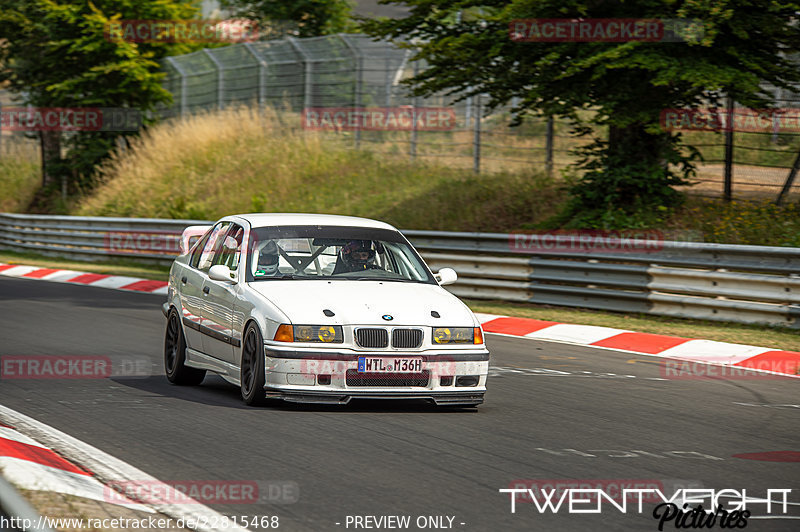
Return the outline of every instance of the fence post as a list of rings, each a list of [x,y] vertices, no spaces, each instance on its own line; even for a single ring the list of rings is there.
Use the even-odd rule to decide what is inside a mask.
[[[188,100],[187,91],[188,87],[186,74],[175,59],[174,57],[168,57],[165,58],[173,67],[177,71],[181,78],[181,93],[180,112],[180,116],[183,117],[188,113]]]
[[[481,105],[481,95],[479,93],[475,95],[474,107],[475,105],[474,114],[473,150],[473,171],[476,173],[480,173],[481,141],[481,118],[482,114]]]
[[[797,174],[800,169],[800,150],[797,156],[784,184],[781,191],[778,196],[776,200],[776,205],[781,205],[783,201],[788,194],[793,185],[795,179]]]
[[[551,114],[547,119],[546,134],[545,157],[545,161],[546,173],[548,177],[552,177],[553,165],[553,151],[554,129],[554,119]]]
[[[725,147],[724,170],[724,200],[728,202],[732,200],[732,175],[733,153],[733,138],[734,116],[734,103],[732,97],[729,96],[726,100],[726,116]]]
[[[417,137],[417,121],[416,119],[418,103],[419,105],[418,98],[415,94],[412,101],[412,127],[410,139],[409,153],[412,160],[416,159]],[[415,60],[413,67],[413,75],[415,79],[419,72],[419,60]]]
[[[217,90],[217,105],[220,110],[224,109],[224,71],[222,63],[207,49],[203,49],[204,52],[214,64],[217,70],[217,81],[218,85]]]
[[[307,109],[313,107],[312,93],[313,83],[312,85],[313,67],[313,63],[306,53],[296,41],[295,37],[286,37],[286,39],[301,57],[304,65],[304,108]]]
[[[266,101],[266,70],[267,64],[264,60],[253,47],[251,42],[244,43],[245,47],[259,64],[258,89],[258,100],[259,106],[264,106]]]
[[[343,41],[353,57],[355,65],[355,70],[353,107],[359,110],[362,106],[361,101],[363,64],[362,66],[362,57],[357,48],[350,43],[346,36],[341,34],[336,35]],[[355,149],[360,149],[361,132],[360,128],[357,124],[354,134]]]

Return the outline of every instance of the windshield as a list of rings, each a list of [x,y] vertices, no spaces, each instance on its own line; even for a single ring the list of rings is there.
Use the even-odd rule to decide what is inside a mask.
[[[311,226],[258,227],[251,232],[248,256],[247,281],[304,280],[371,280],[426,283],[435,284],[435,280],[417,253],[398,232],[389,230],[351,227]]]

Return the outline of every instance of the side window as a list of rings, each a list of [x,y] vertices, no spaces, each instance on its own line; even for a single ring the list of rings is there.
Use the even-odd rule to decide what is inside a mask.
[[[237,271],[240,259],[244,233],[244,229],[240,226],[232,223],[225,237],[221,239],[222,243],[218,253],[215,254],[213,265],[221,264],[229,267],[231,271]]]
[[[229,226],[231,225],[230,222],[223,222],[216,225],[212,230],[202,250],[197,266],[198,269],[202,271],[207,271],[213,263],[215,253],[219,251],[223,238],[226,233]]]
[[[197,268],[202,252],[205,247],[212,230],[209,230],[200,240],[197,244],[192,251],[192,255],[190,259],[190,266],[193,268]]]

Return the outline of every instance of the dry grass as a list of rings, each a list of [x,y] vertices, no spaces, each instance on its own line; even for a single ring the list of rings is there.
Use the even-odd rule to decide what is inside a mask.
[[[9,136],[3,136],[0,147],[0,212],[24,212],[32,200],[41,182],[40,161],[38,147],[35,141],[30,141]]]
[[[535,173],[506,173],[479,175],[442,164],[408,161],[406,157],[353,149],[344,135],[320,135],[297,129],[298,117],[263,110],[256,114],[245,107],[202,114],[152,127],[126,153],[114,155],[101,171],[102,185],[76,207],[74,214],[213,219],[236,212],[317,212],[363,216],[382,219],[404,228],[492,231],[513,230],[521,221],[537,222],[554,213],[559,193],[556,184]]]

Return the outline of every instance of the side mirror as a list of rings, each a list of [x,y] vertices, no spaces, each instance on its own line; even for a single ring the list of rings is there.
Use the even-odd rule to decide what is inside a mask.
[[[458,277],[456,271],[451,268],[441,268],[434,276],[434,277],[440,286],[450,285],[456,282]]]
[[[209,278],[216,281],[231,282],[235,282],[235,274],[231,271],[229,267],[225,265],[215,265],[210,268],[209,273]]]

